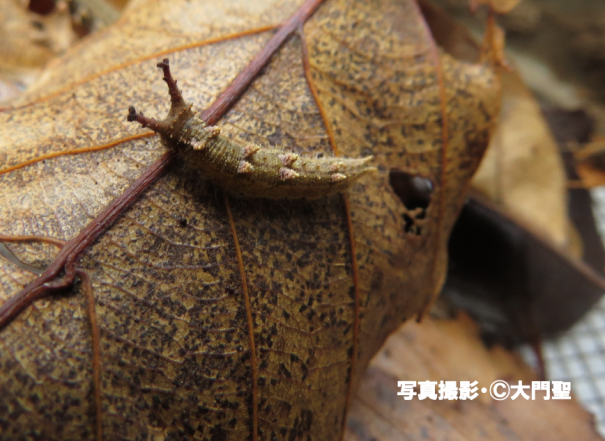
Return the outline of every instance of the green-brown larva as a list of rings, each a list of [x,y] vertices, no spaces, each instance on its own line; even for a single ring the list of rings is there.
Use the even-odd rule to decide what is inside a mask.
[[[156,121],[139,113],[131,106],[129,110],[128,121],[136,121],[160,134],[166,146],[178,152],[188,164],[201,172],[203,176],[230,192],[249,197],[259,197],[277,199],[316,198],[348,190],[359,177],[376,169],[367,165],[372,156],[359,159],[335,157],[312,158],[276,149],[264,148],[253,144],[243,145],[220,135],[220,128],[207,125],[191,108],[183,99],[170,72],[168,59],[157,65],[164,70],[164,79],[168,85],[172,105],[168,115],[163,121]]]

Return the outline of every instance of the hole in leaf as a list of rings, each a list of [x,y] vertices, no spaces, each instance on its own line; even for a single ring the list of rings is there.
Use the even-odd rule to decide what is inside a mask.
[[[433,183],[427,178],[412,175],[397,169],[392,169],[389,174],[389,182],[395,193],[403,203],[407,211],[402,215],[404,222],[404,231],[407,233],[420,235],[422,230],[417,221],[422,220],[426,218],[426,211],[431,201],[431,197],[433,190]]]
[[[433,190],[433,183],[427,178],[418,176],[414,176],[397,169],[392,169],[389,174],[389,182],[394,191],[409,211],[419,208],[425,209],[429,207],[431,195]]]

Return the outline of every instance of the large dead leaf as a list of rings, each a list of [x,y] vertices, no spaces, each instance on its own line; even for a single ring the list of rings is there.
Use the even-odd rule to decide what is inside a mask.
[[[481,191],[502,207],[505,212],[509,213],[542,234],[556,245],[562,247],[570,247],[570,224],[567,214],[567,180],[557,145],[543,117],[537,102],[516,73],[504,73],[503,78],[503,95],[500,121],[485,158],[473,180],[473,186]]]
[[[444,274],[446,240],[462,202],[466,186],[483,153],[497,106],[497,80],[489,67],[461,62],[438,52],[416,4],[411,1],[330,1],[323,3],[304,25],[303,34],[291,37],[219,122],[225,134],[238,141],[277,146],[308,154],[374,155],[379,172],[360,181],[344,199],[341,195],[310,201],[273,201],[240,199],[225,195],[177,160],[78,260],[83,285],[34,303],[0,331],[0,428],[8,438],[89,439],[103,431],[106,439],[339,439],[351,394],[371,357],[400,322],[420,312],[440,288]],[[202,110],[214,102],[273,36],[272,26],[282,23],[301,6],[298,2],[274,1],[221,5],[186,2],[133,2],[119,23],[68,54],[19,105],[0,113],[0,158],[1,162],[0,233],[7,235],[34,235],[73,240],[63,250],[82,242],[76,235],[105,216],[105,208],[165,152],[158,139],[125,122],[126,110],[132,103],[150,115],[164,115],[168,98],[154,63],[167,54],[186,99]],[[404,206],[388,183],[391,168],[429,179],[434,187],[428,207],[419,210]],[[2,259],[0,301],[9,306],[27,282],[37,283],[24,266]],[[8,244],[20,261],[41,268],[57,258],[56,246],[36,242]],[[95,295],[96,314],[90,314],[84,292]],[[90,320],[95,317],[101,334],[91,333]],[[95,356],[95,342],[100,340],[100,357]],[[301,11],[312,10],[313,2],[306,2]]]

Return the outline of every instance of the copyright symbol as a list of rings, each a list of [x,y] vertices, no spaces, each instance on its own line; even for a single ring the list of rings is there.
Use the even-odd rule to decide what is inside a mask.
[[[490,394],[493,399],[500,401],[506,399],[510,394],[510,387],[506,381],[500,380],[495,380],[490,386]]]

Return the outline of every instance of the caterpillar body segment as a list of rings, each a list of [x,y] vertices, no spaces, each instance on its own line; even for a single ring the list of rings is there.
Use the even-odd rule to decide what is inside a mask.
[[[128,121],[136,121],[160,134],[166,147],[176,151],[191,167],[197,169],[206,178],[230,192],[248,197],[257,197],[275,199],[291,199],[302,198],[313,199],[348,190],[362,175],[377,170],[367,164],[372,160],[371,156],[358,159],[335,157],[309,157],[276,149],[266,148],[253,144],[243,145],[221,135],[218,127],[210,126],[191,110],[191,106],[185,103],[171,76],[167,59],[157,65],[164,70],[164,79],[168,84],[172,105],[168,115],[162,122],[146,117],[130,106]]]

